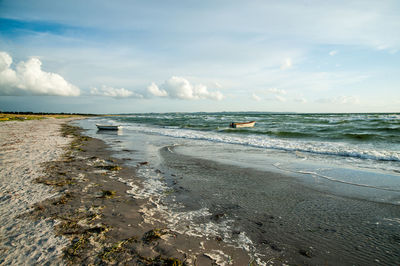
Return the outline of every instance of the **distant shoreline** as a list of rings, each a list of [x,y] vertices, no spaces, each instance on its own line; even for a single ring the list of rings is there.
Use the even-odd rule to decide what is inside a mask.
[[[238,113],[255,114],[278,115],[319,115],[317,114],[326,115],[342,115],[346,114],[350,115],[359,114],[368,114],[372,115],[376,114],[378,115],[393,114],[400,114],[400,111],[388,112],[281,112],[259,111],[198,111],[194,112],[186,111],[179,111],[157,112],[143,112],[121,113],[86,113],[64,112],[44,112],[22,111],[0,111],[0,115],[3,114],[26,115],[73,115],[93,117],[102,116],[120,116],[140,114],[173,114],[177,113],[188,114],[232,114]]]
[[[100,114],[83,113],[65,112],[39,112],[21,111],[22,112],[16,111],[0,111],[0,116],[1,114],[20,115],[66,115],[91,116],[103,116]]]

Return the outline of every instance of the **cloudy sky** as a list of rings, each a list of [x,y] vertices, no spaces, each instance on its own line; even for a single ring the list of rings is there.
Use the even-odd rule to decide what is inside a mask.
[[[72,0],[66,1],[42,0],[0,0],[0,110],[11,111],[79,112],[102,113],[220,111],[331,112],[400,112],[400,0],[324,1],[302,0],[279,0],[245,1],[227,0],[177,1],[173,0],[147,1]]]

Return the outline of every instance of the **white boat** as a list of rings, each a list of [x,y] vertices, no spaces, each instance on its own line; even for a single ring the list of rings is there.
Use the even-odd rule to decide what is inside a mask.
[[[255,123],[255,121],[251,121],[249,122],[238,123],[236,122],[232,122],[230,125],[231,128],[239,128],[250,127],[254,127]]]
[[[102,125],[96,124],[97,128],[100,130],[119,130],[121,127],[118,125]]]

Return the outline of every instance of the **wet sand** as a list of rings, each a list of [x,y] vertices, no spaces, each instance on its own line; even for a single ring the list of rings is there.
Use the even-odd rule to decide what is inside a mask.
[[[155,222],[147,223],[144,218],[143,207],[152,204],[148,199],[139,199],[125,193],[132,188],[119,180],[130,180],[140,186],[140,182],[136,179],[135,172],[148,162],[143,162],[134,167],[124,166],[124,160],[113,158],[106,145],[100,140],[82,136],[79,129],[63,124],[62,130],[64,145],[70,144],[65,153],[54,157],[31,158],[34,164],[37,160],[41,167],[33,169],[23,185],[25,187],[38,187],[44,191],[39,197],[42,201],[34,200],[26,202],[23,209],[16,211],[8,223],[13,220],[17,223],[36,224],[40,225],[32,234],[38,234],[47,239],[57,239],[57,241],[47,241],[48,245],[43,245],[42,239],[26,242],[27,234],[22,232],[17,228],[13,229],[13,234],[21,241],[11,253],[7,245],[12,246],[16,238],[9,234],[3,234],[1,239],[3,264],[8,265],[24,262],[47,264],[110,264],[179,265],[183,264],[194,265],[246,265],[253,260],[245,251],[226,245],[220,238],[212,239],[189,236],[175,232],[164,224]],[[3,160],[2,164],[10,169],[6,175],[2,173],[2,177],[10,177],[2,183],[12,184],[16,162]],[[41,121],[21,122],[19,132],[36,131],[35,125]],[[5,210],[11,204],[6,195],[7,191],[2,190],[2,209]],[[41,143],[44,150],[52,150],[45,145],[46,139]],[[58,120],[54,128],[59,128],[62,123]],[[35,191],[28,191],[35,198]],[[51,122],[46,122],[46,127],[50,126]],[[43,230],[43,222],[48,226]],[[11,256],[18,257],[18,260],[12,259]],[[13,190],[13,195],[19,192]],[[10,223],[7,228],[13,227]],[[55,134],[54,130],[49,134]],[[6,133],[2,132],[3,138]]]
[[[290,265],[398,265],[400,261],[400,205],[370,201],[354,197],[350,193],[346,196],[334,194],[288,175],[224,164],[175,152],[176,147],[171,146],[161,150],[164,167],[176,175],[185,177],[175,179],[172,186],[179,192],[176,196],[189,205],[207,205],[211,213],[220,214],[220,222],[231,219],[236,220],[232,226],[236,232],[245,231],[259,252],[263,262],[275,257],[278,264],[284,262]]]

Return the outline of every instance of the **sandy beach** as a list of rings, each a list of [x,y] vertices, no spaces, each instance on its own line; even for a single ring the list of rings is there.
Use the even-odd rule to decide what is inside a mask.
[[[194,149],[184,139],[180,145],[165,145],[178,140],[131,132],[97,132],[94,125],[99,118],[81,120],[70,124],[73,118],[65,119],[48,118],[43,120],[2,122],[0,127],[1,163],[0,212],[1,216],[0,263],[4,265],[38,264],[51,265],[79,264],[184,265],[252,265],[292,264],[311,265],[357,265],[386,263],[390,265],[398,261],[398,206],[337,194],[319,188],[325,184],[320,180],[317,186],[283,173],[254,169],[199,157],[201,148],[208,149],[212,143],[195,144]],[[162,166],[155,162],[162,157]]]
[[[43,120],[1,122],[0,127],[1,164],[0,171],[0,222],[1,226],[0,253],[0,264],[7,265],[43,264],[50,261],[54,264],[61,264],[61,250],[67,245],[68,241],[65,237],[55,235],[54,230],[55,221],[50,219],[38,220],[25,219],[20,217],[23,213],[27,213],[32,205],[45,199],[55,197],[59,194],[50,187],[35,183],[34,180],[43,175],[43,163],[58,159],[64,152],[71,139],[62,137],[59,132],[61,125],[71,119],[45,119]]]
[[[70,120],[46,119],[41,121],[9,122],[2,123],[1,130],[2,159],[1,214],[2,233],[1,244],[1,263],[5,265],[26,264],[83,264],[114,263],[178,265],[184,264],[193,265],[243,265],[255,260],[245,251],[224,243],[221,238],[210,238],[191,236],[174,231],[157,219],[148,221],[149,215],[146,211],[158,201],[126,193],[133,188],[119,180],[129,180],[140,188],[141,184],[135,178],[135,171],[148,163],[140,162],[136,168],[124,166],[124,160],[112,158],[110,152],[102,140],[81,136],[78,128],[65,125]]]

